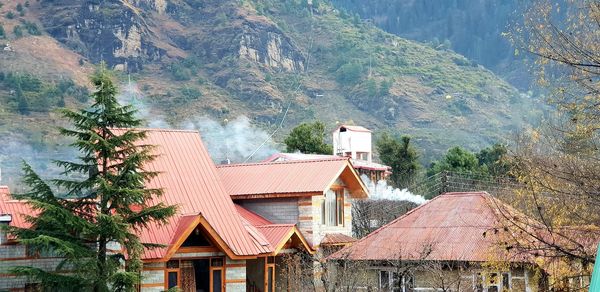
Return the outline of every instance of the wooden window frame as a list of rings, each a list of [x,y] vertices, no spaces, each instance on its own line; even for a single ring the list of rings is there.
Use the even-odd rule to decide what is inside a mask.
[[[275,261],[275,257],[268,257],[264,258],[264,290],[262,291],[269,292],[275,292],[275,286],[276,280],[275,276],[276,274]],[[271,291],[268,290],[268,286],[269,268],[272,268],[272,272],[271,276],[272,280],[272,287]],[[269,258],[272,258],[273,262],[269,263]]]
[[[214,291],[214,281],[213,272],[216,271],[220,271],[221,275],[221,292],[225,291],[225,270],[226,258],[224,257],[210,257],[209,260],[209,274],[210,272],[209,281],[209,291],[212,292]],[[213,261],[214,259],[218,259],[222,260],[222,265],[220,266],[213,266]]]
[[[344,217],[344,210],[345,192],[344,188],[333,190],[336,195],[336,226],[340,226],[343,227],[345,222]]]
[[[344,207],[345,200],[346,190],[344,186],[337,185],[333,185],[326,193],[325,192],[321,201],[321,225],[329,227],[345,227],[345,205]],[[330,190],[335,196],[335,210],[331,210],[327,205],[327,194]],[[333,225],[328,224],[328,219],[332,211],[335,213],[335,221]]]
[[[165,279],[164,286],[165,290],[169,290],[169,273],[174,272],[178,273],[177,274],[177,283],[176,287],[180,288],[181,286],[180,268],[165,268]]]

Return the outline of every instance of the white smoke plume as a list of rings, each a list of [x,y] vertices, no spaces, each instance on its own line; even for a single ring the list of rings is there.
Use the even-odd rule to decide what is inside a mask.
[[[122,84],[117,99],[121,105],[130,105],[134,107],[137,111],[136,115],[138,118],[145,119],[148,123],[148,128],[170,128],[170,126],[164,119],[160,114],[151,113],[149,106],[144,99],[144,96],[137,83],[137,82],[129,80],[128,83]]]
[[[53,163],[53,160],[67,160],[72,161],[76,160],[79,153],[74,148],[67,145],[47,145],[41,142],[37,142],[18,133],[9,132],[5,132],[0,146],[0,170],[1,172],[0,185],[8,185],[14,192],[23,190],[21,181],[23,174],[22,170],[23,162],[28,163],[43,179],[54,178],[59,176],[62,170]]]
[[[228,121],[218,122],[207,117],[203,117],[193,118],[183,122],[179,125],[171,125],[159,114],[151,112],[151,107],[146,103],[142,92],[135,81],[130,81],[122,85],[118,99],[121,104],[128,104],[133,106],[137,111],[138,117],[147,120],[149,128],[182,128],[190,130],[198,130],[211,156],[217,164],[228,159],[233,163],[238,163],[243,162],[270,136],[266,132],[252,125],[250,119],[244,116],[241,116],[232,121]],[[273,142],[269,140],[253,155],[249,161],[259,161],[278,151],[274,147]]]
[[[406,189],[400,189],[389,186],[385,180],[381,180],[376,183],[372,181],[369,177],[363,174],[361,178],[369,190],[370,198],[376,200],[384,200],[407,201],[412,202],[419,205],[426,203],[427,201],[423,196],[417,195],[412,193]]]
[[[262,160],[277,152],[272,141],[268,140],[269,134],[251,124],[250,119],[244,116],[241,116],[232,121],[223,120],[222,124],[206,117],[202,117],[195,120],[184,123],[184,128],[189,129],[198,129],[206,146],[214,161],[218,163],[228,159],[233,163],[239,163],[243,162],[266,141],[268,141],[248,160],[253,162]]]

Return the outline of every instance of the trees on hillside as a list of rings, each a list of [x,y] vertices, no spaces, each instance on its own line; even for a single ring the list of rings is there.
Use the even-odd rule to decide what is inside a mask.
[[[479,170],[479,166],[477,158],[473,153],[459,146],[456,146],[449,149],[446,154],[442,159],[433,162],[428,170],[427,175],[430,176],[443,171],[471,172],[476,172]]]
[[[325,143],[325,127],[323,123],[319,121],[311,123],[303,123],[293,129],[284,140],[287,152],[299,152],[309,154],[333,154],[333,149],[330,144]]]
[[[508,176],[512,166],[507,158],[508,149],[505,145],[499,144],[495,144],[491,146],[483,149],[476,153],[470,151],[459,146],[452,147],[447,151],[446,155],[439,160],[432,162],[426,174],[429,176],[445,171],[478,174],[486,176],[503,177]]]
[[[383,133],[376,143],[376,147],[381,161],[392,168],[392,172],[390,179],[393,185],[399,188],[407,188],[416,178],[418,173],[421,168],[419,161],[419,154],[415,147],[411,142],[410,136],[402,136],[399,140],[386,133]]]
[[[74,138],[73,146],[80,150],[79,161],[56,161],[57,165],[64,169],[64,177],[47,181],[43,179],[28,165],[24,166],[24,180],[30,191],[15,197],[26,201],[36,212],[25,218],[33,228],[10,228],[9,232],[32,253],[49,254],[64,260],[52,272],[34,267],[15,267],[11,272],[28,277],[42,284],[45,291],[132,291],[139,280],[141,268],[141,256],[144,246],[135,233],[152,222],[163,222],[175,213],[175,208],[153,200],[162,194],[162,190],[146,188],[145,184],[158,173],[144,170],[142,166],[153,159],[152,146],[140,144],[146,132],[130,129],[143,123],[134,117],[135,110],[129,106],[120,106],[115,98],[117,91],[106,69],[101,69],[91,78],[96,90],[92,95],[94,102],[89,109],[77,111],[64,110],[63,114],[71,123],[71,128],[60,129],[63,135]],[[117,132],[113,128],[128,128]]]

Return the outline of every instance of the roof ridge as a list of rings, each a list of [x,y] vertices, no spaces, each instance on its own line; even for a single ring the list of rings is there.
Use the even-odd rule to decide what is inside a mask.
[[[162,132],[180,132],[197,133],[201,133],[197,130],[180,129],[166,128],[152,128],[148,127],[148,128],[143,127],[129,128],[118,127],[114,127],[110,129],[123,130],[138,130],[143,131]]]
[[[446,195],[456,195],[454,196],[463,195],[478,195],[491,196],[488,192],[484,191],[474,191],[470,192],[446,192],[439,195],[439,196]]]
[[[289,224],[277,223],[273,223],[275,224],[270,224],[254,226],[257,228],[278,227],[292,227],[297,225],[295,224]]]
[[[339,161],[349,161],[349,157],[334,156],[336,157],[321,158],[301,160],[292,160],[280,161],[266,162],[244,163],[230,164],[226,164],[216,165],[217,168],[235,167],[250,166],[264,165],[283,164],[292,164],[307,163],[316,162]]]

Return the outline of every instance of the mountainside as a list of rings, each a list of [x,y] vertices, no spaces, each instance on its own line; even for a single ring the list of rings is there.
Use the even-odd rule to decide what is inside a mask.
[[[502,34],[508,31],[510,25],[522,20],[522,12],[530,1],[505,0],[501,1],[471,0],[450,0],[446,1],[428,0],[374,0],[370,1],[350,0],[333,0],[335,6],[351,14],[358,14],[361,18],[366,19],[388,32],[410,39],[428,43],[434,46],[448,47],[501,75],[512,84],[525,89],[529,87],[531,79],[527,74],[525,66],[521,56],[514,56],[514,50],[509,42]]]
[[[101,60],[116,70],[129,95],[126,99],[140,107],[152,126],[168,125],[181,127],[191,120],[206,116],[217,120],[232,119],[240,115],[248,116],[255,124],[266,129],[274,129],[285,115],[284,128],[289,129],[301,121],[319,119],[333,129],[335,122],[353,122],[377,130],[388,129],[393,132],[412,134],[427,154],[443,152],[450,146],[457,144],[475,148],[500,140],[511,131],[535,119],[539,112],[531,110],[534,102],[488,70],[447,49],[437,49],[392,35],[358,19],[342,13],[324,1],[276,0],[151,0],[109,1],[87,0],[78,1],[60,0],[20,1],[6,2],[0,9],[0,17],[5,37],[0,43],[6,43],[0,55],[0,132],[10,140],[34,145],[37,153],[47,153],[45,144],[54,143],[56,116],[51,110],[60,106],[79,107],[85,106],[88,87],[86,77]],[[0,164],[17,155],[0,150]],[[274,138],[279,142],[285,131],[280,131]]]

